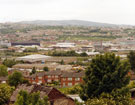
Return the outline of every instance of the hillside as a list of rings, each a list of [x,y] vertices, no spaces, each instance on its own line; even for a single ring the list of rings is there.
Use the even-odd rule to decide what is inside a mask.
[[[18,23],[29,24],[41,25],[50,26],[89,26],[104,27],[111,27],[116,26],[118,25],[104,23],[94,22],[89,21],[75,20],[58,20],[60,21],[56,20],[38,20],[34,21],[23,21]]]

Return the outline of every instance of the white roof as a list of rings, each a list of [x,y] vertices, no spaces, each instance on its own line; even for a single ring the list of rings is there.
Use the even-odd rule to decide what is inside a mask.
[[[86,52],[88,56],[89,55],[97,55],[101,53],[97,52]]]
[[[98,52],[84,52],[88,55],[97,55],[101,53]],[[82,51],[80,52],[75,52],[79,54],[84,53]]]
[[[43,60],[47,58],[50,58],[50,56],[43,55],[37,54],[33,54],[35,55],[31,55],[20,57],[19,57],[15,60]]]

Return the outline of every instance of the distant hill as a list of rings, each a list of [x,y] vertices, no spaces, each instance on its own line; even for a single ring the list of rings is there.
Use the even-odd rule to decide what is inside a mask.
[[[94,22],[89,21],[75,20],[37,20],[33,21],[23,21],[18,23],[27,24],[41,25],[50,26],[88,26],[103,27],[113,27],[118,25],[104,23]]]

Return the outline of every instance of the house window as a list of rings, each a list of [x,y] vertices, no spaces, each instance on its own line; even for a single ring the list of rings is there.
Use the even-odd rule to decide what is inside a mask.
[[[63,78],[63,81],[66,81],[66,78]]]
[[[72,86],[72,83],[68,83],[68,86]]]
[[[41,80],[37,82],[41,84],[43,82]]]
[[[55,81],[58,81],[58,79],[55,79]]]
[[[58,76],[55,76],[55,78],[58,78]]]
[[[65,85],[67,84],[63,83],[63,87],[67,86]]]
[[[48,78],[51,78],[50,74],[49,76],[48,74]]]
[[[80,78],[75,78],[76,81],[80,81]]]
[[[69,81],[72,81],[72,78],[68,78]]]
[[[1,83],[6,83],[6,81],[2,81]]]
[[[42,77],[38,77],[38,79],[42,79]]]
[[[36,84],[36,82],[34,81],[31,83]]]
[[[35,78],[32,78],[32,80],[35,80]]]
[[[47,82],[51,82],[51,79],[48,79]]]

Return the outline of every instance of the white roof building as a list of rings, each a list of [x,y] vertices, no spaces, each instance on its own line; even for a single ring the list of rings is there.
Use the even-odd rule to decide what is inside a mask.
[[[44,61],[46,59],[50,58],[51,56],[42,55],[38,54],[33,54],[35,55],[31,55],[20,57],[19,57],[15,60],[20,60],[33,62],[38,61]]]
[[[52,45],[51,47],[55,47],[66,48],[70,48],[75,47],[75,43],[57,43],[56,45]]]

